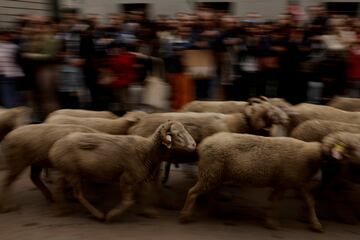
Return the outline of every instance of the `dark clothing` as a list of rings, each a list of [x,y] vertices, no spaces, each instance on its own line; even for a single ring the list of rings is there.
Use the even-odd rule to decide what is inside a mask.
[[[107,110],[107,97],[105,96],[109,96],[108,91],[102,91],[102,88],[97,84],[98,74],[95,58],[96,59],[95,37],[90,33],[86,33],[81,36],[80,43],[80,56],[85,62],[83,66],[83,71],[84,81],[90,92],[92,103],[91,108],[95,110]]]

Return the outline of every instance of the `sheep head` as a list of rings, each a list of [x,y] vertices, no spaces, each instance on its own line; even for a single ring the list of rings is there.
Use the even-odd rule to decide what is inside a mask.
[[[262,103],[253,104],[249,104],[245,109],[245,114],[246,116],[249,120],[251,127],[257,130],[268,128],[272,127],[272,125],[277,124],[275,125],[287,126],[289,122],[289,118],[287,114],[279,108],[267,102],[260,102]]]
[[[253,97],[248,99],[248,104],[252,105],[253,104],[260,103],[269,102],[269,99],[268,98],[264,96],[259,96],[261,97]]]
[[[194,139],[181,123],[176,121],[167,121],[167,122],[161,125],[160,128],[160,137],[163,145],[170,149],[179,149],[187,151],[194,151],[196,147],[196,144]]]
[[[322,147],[323,153],[339,163],[343,166],[345,166],[348,171],[346,174],[346,177],[349,177],[357,182],[360,182],[359,176],[360,168],[360,134],[355,134],[343,132],[336,132],[325,137],[322,141]]]

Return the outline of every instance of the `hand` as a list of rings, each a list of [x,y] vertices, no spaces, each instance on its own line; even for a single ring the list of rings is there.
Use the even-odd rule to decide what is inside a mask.
[[[234,45],[239,43],[239,39],[233,38],[228,38],[230,39],[225,39],[224,42],[225,45]]]
[[[201,48],[206,48],[208,45],[209,44],[205,41],[198,41],[194,43],[195,46]]]
[[[213,37],[218,35],[218,32],[213,30],[207,30],[201,33],[202,36],[210,37]]]
[[[84,64],[84,60],[82,59],[75,59],[71,61],[70,64],[75,67],[80,67]]]

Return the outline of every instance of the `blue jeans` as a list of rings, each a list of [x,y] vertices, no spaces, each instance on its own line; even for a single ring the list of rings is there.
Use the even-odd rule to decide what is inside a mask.
[[[19,106],[19,99],[17,90],[16,86],[17,78],[9,78],[2,75],[0,77],[0,89],[1,101],[1,105],[7,108],[10,108]]]

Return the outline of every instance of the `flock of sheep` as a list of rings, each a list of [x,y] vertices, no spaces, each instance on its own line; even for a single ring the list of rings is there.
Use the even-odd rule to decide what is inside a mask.
[[[198,166],[197,182],[189,191],[183,208],[180,213],[180,222],[187,222],[191,220],[197,197],[216,189],[224,184],[235,183],[239,185],[273,189],[269,197],[271,205],[265,215],[265,225],[273,230],[279,226],[274,215],[279,202],[287,190],[294,189],[299,193],[308,209],[308,220],[313,230],[321,232],[323,228],[317,216],[315,205],[315,197],[326,191],[332,191],[359,183],[360,163],[360,99],[337,98],[325,106],[304,103],[292,106],[283,99],[261,97],[250,99],[246,102],[224,101],[194,101],[188,104],[179,112],[149,113],[138,111],[129,112],[120,117],[106,111],[97,111],[66,109],[58,110],[50,114],[42,124],[28,124],[31,111],[26,106],[10,109],[0,109],[0,129],[1,149],[5,165],[5,178],[1,181],[0,202],[0,210],[4,212],[13,210],[16,204],[10,199],[11,186],[17,178],[27,167],[31,167],[31,179],[48,201],[53,202],[59,212],[66,210],[65,188],[71,186],[74,197],[94,216],[100,220],[114,221],[133,205],[141,193],[158,196],[161,163],[165,161],[164,183],[169,179],[171,164],[177,164],[197,162]],[[121,194],[119,204],[105,214],[92,204],[84,192],[84,185],[91,183],[108,183],[119,182]],[[41,172],[51,167],[59,172],[61,176],[52,194],[43,181]],[[321,171],[321,183],[314,188],[311,184],[314,178]],[[143,211],[154,212],[153,204],[145,203]],[[331,201],[336,202],[337,194],[331,194]],[[341,198],[351,200],[351,192]]]

